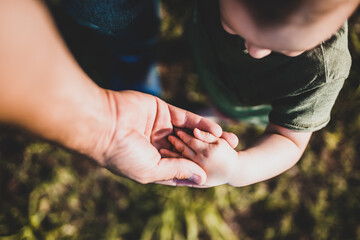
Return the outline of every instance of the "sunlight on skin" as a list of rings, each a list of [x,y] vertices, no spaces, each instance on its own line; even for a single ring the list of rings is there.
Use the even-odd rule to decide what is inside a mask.
[[[221,23],[225,31],[234,35],[239,35],[245,39],[245,46],[250,56],[259,59],[268,56],[273,51],[292,57],[298,56],[304,52],[315,47],[330,37],[340,28],[355,9],[357,5],[357,1],[348,1],[342,4],[318,19],[318,21],[311,24],[295,24],[269,28],[259,28],[249,15],[247,10],[239,0],[220,0]],[[300,13],[290,17],[293,23],[301,22],[302,14],[302,10]]]

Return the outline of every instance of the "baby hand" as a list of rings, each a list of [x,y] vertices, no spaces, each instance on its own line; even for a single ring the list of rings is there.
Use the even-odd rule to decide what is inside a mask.
[[[207,180],[204,185],[207,186],[215,186],[228,183],[233,174],[238,157],[237,153],[223,138],[218,138],[211,134],[195,128],[193,132],[195,137],[192,136],[181,130],[176,131],[176,134],[179,138],[175,136],[169,136],[168,138],[170,142],[181,155],[166,149],[161,149],[160,152],[163,156],[172,157],[185,157],[195,162],[204,169],[207,174]]]

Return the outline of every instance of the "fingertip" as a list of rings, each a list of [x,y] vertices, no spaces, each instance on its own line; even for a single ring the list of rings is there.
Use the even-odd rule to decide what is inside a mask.
[[[168,151],[167,153],[166,149],[160,149],[159,152],[162,158],[164,158],[168,157]]]
[[[223,132],[222,136],[221,137],[227,141],[232,148],[236,148],[237,147],[239,143],[239,139],[238,138],[234,133],[228,132]]]
[[[181,157],[181,155],[173,151],[166,149],[162,149],[160,150],[159,150],[162,157],[165,158],[177,158]]]
[[[193,134],[195,138],[200,140],[203,141],[205,141],[203,139],[203,135],[201,130],[196,128],[193,130]]]
[[[177,130],[177,132],[176,133],[179,138],[182,139],[187,136],[187,133],[186,132],[181,130]]]
[[[190,181],[197,184],[202,185],[205,181],[202,180],[204,179],[200,176],[196,174],[191,175],[188,179]]]
[[[182,134],[182,131],[178,129],[176,129],[175,132],[175,134],[179,136],[179,133]]]
[[[233,140],[232,147],[235,148],[237,147],[239,143],[239,139],[238,138],[235,134],[231,133]]]
[[[176,146],[178,142],[179,138],[175,136],[171,135],[168,137],[168,141],[170,142],[172,146]]]
[[[200,132],[201,131],[197,128],[195,128],[194,127],[193,132],[194,135]]]
[[[187,159],[181,158],[168,158],[166,159],[162,159],[155,170],[157,172],[154,172],[158,178],[157,181],[162,180],[178,179],[182,179],[187,180],[200,185],[204,184],[207,180],[207,176],[205,171],[197,164]]]
[[[171,143],[173,139],[174,140],[175,137],[173,135],[169,135],[168,138],[168,139]]]
[[[200,134],[201,136],[202,131],[200,129],[196,128],[194,128],[193,133],[196,138],[199,138]]]
[[[218,125],[216,123],[216,127],[213,129],[211,129],[213,130],[208,132],[212,133],[215,137],[221,137],[221,136],[223,132],[222,128]]]

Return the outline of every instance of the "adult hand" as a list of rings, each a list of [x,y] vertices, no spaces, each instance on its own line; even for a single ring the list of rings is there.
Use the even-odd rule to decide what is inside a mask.
[[[74,59],[59,35],[48,11],[42,1],[29,1],[13,0],[0,2],[0,122],[16,125],[43,138],[91,157],[101,165],[118,174],[122,174],[142,183],[177,178],[188,178],[198,182],[204,182],[206,178],[204,171],[197,165],[189,160],[181,159],[161,159],[158,149],[167,147],[166,136],[172,133],[173,125],[182,128],[198,128],[211,132],[217,136],[222,134],[221,128],[217,125],[198,116],[169,105],[159,99],[152,96],[136,92],[113,92],[99,88],[83,71]]]
[[[133,91],[125,91],[119,92],[107,91],[110,106],[113,118],[113,122],[111,136],[102,139],[110,139],[107,144],[101,143],[105,152],[92,154],[100,157],[99,163],[116,174],[123,175],[141,183],[148,183],[162,180],[181,179],[187,179],[196,183],[200,184],[206,181],[206,174],[202,168],[195,163],[185,158],[162,158],[158,151],[161,148],[170,148],[170,144],[166,138],[173,133],[173,126],[192,129],[196,127],[212,133],[217,136],[222,136],[222,131],[221,127],[211,121],[189,112],[170,105],[159,99],[153,96]]]

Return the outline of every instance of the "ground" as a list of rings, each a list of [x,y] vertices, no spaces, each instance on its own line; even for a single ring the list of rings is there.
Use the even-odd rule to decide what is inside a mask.
[[[350,76],[335,105],[330,124],[324,129],[315,133],[304,155],[297,165],[284,174],[271,180],[242,188],[224,186],[208,189],[175,188],[151,184],[142,185],[121,177],[115,176],[81,156],[36,138],[15,128],[3,125],[0,129],[0,239],[161,239],[225,239],[317,239],[351,240],[360,238],[360,154],[360,91],[358,87],[360,76],[359,68],[360,52],[360,15],[357,11],[350,21],[350,47],[353,58],[353,67]],[[199,86],[193,68],[182,39],[183,23],[193,1],[162,0],[163,23],[159,47],[160,71],[164,88],[164,99],[174,104],[186,108],[197,108],[206,105],[206,99]],[[236,133],[240,140],[240,148],[250,145],[261,132],[255,127],[244,124],[224,125],[225,129]],[[89,74],[101,80],[101,68]],[[90,69],[97,65],[95,60],[83,64]]]

